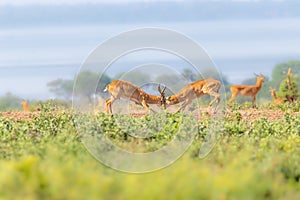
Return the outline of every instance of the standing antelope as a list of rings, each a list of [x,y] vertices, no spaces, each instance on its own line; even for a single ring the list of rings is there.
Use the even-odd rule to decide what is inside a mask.
[[[252,98],[252,104],[253,108],[255,105],[256,97],[257,93],[261,90],[262,85],[264,81],[264,77],[263,75],[259,75],[255,74],[257,76],[257,80],[256,85],[233,85],[230,89],[230,90],[232,94],[231,98],[229,100],[229,104],[231,104],[234,99],[235,99],[237,95],[247,96],[251,96]]]
[[[25,112],[29,111],[29,109],[28,104],[26,100],[23,100],[21,103],[21,104],[23,107],[23,111],[27,111]]]
[[[270,88],[270,92],[274,102],[274,104],[279,104],[283,103],[283,100],[281,98],[277,97],[276,93],[276,89],[274,88]]]
[[[177,94],[167,97],[166,100],[167,105],[171,105],[181,103],[179,102],[184,102],[178,110],[177,112],[184,110],[187,105],[191,103],[194,99],[199,98],[207,94],[208,94],[215,97],[214,98],[209,104],[210,108],[215,101],[218,106],[220,99],[220,94],[218,93],[221,86],[221,82],[212,78],[208,78],[206,79],[200,80],[189,84],[182,88]]]
[[[146,92],[137,86],[129,82],[121,80],[116,80],[108,84],[104,90],[104,92],[108,90],[111,96],[111,97],[105,101],[106,107],[106,112],[108,113],[112,113],[112,105],[115,100],[122,98],[128,99],[134,102],[139,105],[141,105],[148,110],[149,114],[150,112],[149,105],[147,104],[155,104],[163,106],[165,109],[166,103],[164,91],[165,91],[166,87],[165,87],[161,90],[160,86],[158,86],[158,92],[159,90],[161,96],[157,96],[146,93]]]

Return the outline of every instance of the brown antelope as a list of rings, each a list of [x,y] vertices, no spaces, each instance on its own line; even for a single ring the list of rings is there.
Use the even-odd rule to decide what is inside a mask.
[[[161,91],[161,89],[159,85],[158,88],[159,93],[160,91],[161,96],[157,96],[146,93],[146,92],[137,86],[129,82],[121,80],[115,80],[106,86],[104,92],[107,91],[110,93],[111,97],[105,101],[106,107],[106,112],[108,113],[112,113],[112,105],[114,101],[121,98],[128,99],[134,102],[139,105],[141,105],[148,110],[149,114],[150,113],[150,109],[148,104],[155,104],[163,106],[165,108],[166,104],[165,101],[165,96],[164,92],[166,88],[165,86]]]
[[[270,88],[270,92],[273,99],[274,104],[279,104],[283,103],[283,100],[281,98],[277,97],[276,93],[276,89],[274,88]]]
[[[26,100],[22,100],[21,104],[23,107],[23,111],[27,111],[25,112],[30,111],[39,111],[42,109],[38,106],[33,107],[29,107],[27,101]]]
[[[29,111],[29,109],[28,104],[26,100],[23,100],[21,103],[21,104],[23,107],[23,111]]]
[[[257,93],[261,90],[262,85],[264,81],[264,77],[263,75],[259,75],[255,74],[257,76],[257,80],[256,85],[235,85],[231,86],[230,90],[232,94],[231,98],[229,100],[229,104],[231,104],[234,99],[235,99],[237,95],[247,96],[251,96],[252,98],[252,104],[253,108],[255,105],[256,97]]]
[[[218,105],[220,101],[220,94],[218,93],[221,86],[221,82],[212,78],[208,78],[206,79],[200,80],[189,84],[182,88],[177,94],[170,96],[166,98],[166,102],[168,106],[170,105],[177,104],[181,102],[184,102],[178,110],[177,112],[184,110],[186,106],[190,104],[194,99],[199,98],[207,94],[215,97],[214,98],[209,104],[210,108],[215,101],[217,105]]]

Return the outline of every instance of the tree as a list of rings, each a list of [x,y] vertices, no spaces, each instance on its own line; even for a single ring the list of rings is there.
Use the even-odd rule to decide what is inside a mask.
[[[97,74],[90,71],[83,71],[77,75],[73,80],[62,79],[58,79],[50,82],[46,85],[50,88],[49,90],[54,93],[57,97],[61,97],[65,99],[70,100],[72,96],[73,92],[73,88],[76,92],[76,95],[78,95],[82,97],[87,98],[89,102],[92,102],[94,94],[97,93],[101,93],[107,84],[111,82],[111,81],[110,77],[103,73],[101,77],[100,78]],[[96,85],[94,84],[97,83]]]
[[[251,77],[253,78],[248,78],[244,79],[241,83],[243,85],[255,85],[256,84],[257,78],[255,77]]]
[[[166,94],[167,96],[172,95],[172,94],[177,92],[188,83],[187,81],[182,79],[182,77],[174,75],[175,74],[164,74],[159,76],[155,79],[155,82],[160,83],[161,83],[167,86],[169,88],[166,90]]]
[[[74,81],[72,80],[57,79],[57,80],[52,81],[48,83],[47,82],[47,86],[51,89],[48,90],[56,95],[56,96],[61,97],[67,100],[70,100],[72,96],[73,88]]]
[[[144,73],[140,71],[131,71],[127,73],[120,73],[114,78],[118,79],[125,80],[130,82],[134,84],[138,84],[148,82],[152,81],[151,80],[151,78],[149,74]]]
[[[276,65],[272,72],[272,87],[279,88],[278,97],[282,97],[284,101],[290,101],[292,100],[288,100],[289,96],[293,93],[298,93],[300,89],[299,87],[300,85],[298,84],[300,81],[300,61],[294,60]],[[291,77],[291,85],[293,88],[292,90],[288,92],[288,88],[286,80],[288,72],[288,68],[289,70],[290,68],[293,73]],[[295,97],[299,96],[299,94],[294,94]]]
[[[189,81],[192,82],[196,81],[197,77],[195,73],[193,73],[193,71],[189,69],[185,68],[183,71],[182,75]]]
[[[21,103],[22,99],[21,98],[10,93],[6,93],[4,97],[3,95],[0,99],[0,110],[3,111],[10,110],[18,108],[21,108]]]
[[[226,85],[225,86],[229,84],[229,82],[226,76],[224,75],[220,72],[216,70],[211,69],[207,69],[200,73],[202,74],[198,76],[197,75],[196,80],[199,80],[205,78],[213,78],[217,80],[222,81],[222,84]]]
[[[282,80],[286,78],[288,70],[290,67],[293,72],[295,80],[296,81],[299,83],[300,81],[300,75],[299,77],[300,71],[300,61],[293,60],[285,63],[281,63],[275,66],[275,67],[272,72],[272,81],[275,87],[277,87],[281,84]],[[299,85],[297,86],[299,87]],[[297,89],[299,90],[299,88]]]
[[[298,83],[296,79],[292,73],[291,68],[288,71],[287,77],[281,82],[279,89],[278,96],[283,99],[284,102],[293,102],[297,100],[298,94]]]

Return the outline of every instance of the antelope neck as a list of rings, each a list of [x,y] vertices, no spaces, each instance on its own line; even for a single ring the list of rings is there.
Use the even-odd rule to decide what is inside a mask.
[[[261,87],[262,85],[263,80],[262,82],[262,80],[258,80],[256,84],[257,87]]]

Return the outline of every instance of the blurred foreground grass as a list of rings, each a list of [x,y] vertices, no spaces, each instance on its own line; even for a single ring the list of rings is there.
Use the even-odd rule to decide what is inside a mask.
[[[0,138],[1,142],[0,153],[0,199],[218,199],[222,200],[229,199],[300,199],[300,132],[300,115],[287,115],[283,118],[272,122],[262,118],[252,122],[241,120],[238,114],[226,119],[223,132],[213,150],[206,158],[200,160],[197,156],[205,130],[200,130],[193,144],[185,154],[177,161],[168,167],[154,172],[142,174],[131,174],[119,172],[104,166],[90,155],[81,142],[77,131],[74,125],[73,115],[63,112],[55,114],[48,112],[43,112],[32,120],[22,120],[18,121],[4,117],[0,117]],[[113,127],[111,116],[100,114],[97,118],[112,124],[112,129],[116,135],[123,134]],[[159,137],[154,141],[159,143],[163,138]],[[202,120],[201,125],[206,124]]]

